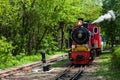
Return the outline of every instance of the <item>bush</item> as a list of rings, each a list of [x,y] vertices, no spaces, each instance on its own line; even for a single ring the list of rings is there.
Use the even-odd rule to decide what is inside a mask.
[[[0,64],[5,64],[3,65],[5,66],[0,66],[1,69],[1,67],[5,67],[7,65],[11,66],[10,65],[12,64],[7,64],[5,63],[10,63],[10,61],[11,61],[13,57],[12,54],[12,49],[15,47],[12,46],[12,42],[7,42],[5,37],[1,37],[0,42]]]
[[[120,70],[120,47],[116,47],[113,49],[112,60],[111,58],[112,62],[114,69]]]
[[[55,53],[53,52],[58,50],[58,45],[56,41],[54,41],[53,35],[52,37],[49,33],[43,40],[42,43],[42,50],[45,50],[47,54],[53,54]]]

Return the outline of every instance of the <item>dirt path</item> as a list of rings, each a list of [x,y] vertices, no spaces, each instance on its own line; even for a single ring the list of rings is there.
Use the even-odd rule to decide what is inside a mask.
[[[86,71],[85,69],[83,76],[78,80],[107,80],[102,76],[98,76],[98,77],[94,75],[94,74],[99,67],[99,65],[98,64],[100,59],[99,58],[98,56],[91,65],[86,68]]]
[[[54,77],[59,73],[67,68],[68,67],[58,65],[56,67],[52,67],[50,71],[46,72],[42,72],[42,69],[38,67],[36,68],[41,70],[39,71],[41,72],[32,72],[26,73],[22,72],[24,73],[20,73],[16,74],[13,78],[12,76],[11,79],[3,79],[6,80],[50,80],[51,79],[52,80],[53,76]],[[86,68],[86,69],[82,75],[82,77],[78,80],[107,80],[102,76],[97,76],[99,77],[93,75],[95,74],[93,74],[99,67],[98,63],[99,63],[100,60],[98,56],[94,61],[93,64],[92,64]],[[63,63],[61,62],[60,62],[61,65],[63,65],[64,61]],[[56,63],[59,64],[59,62]]]

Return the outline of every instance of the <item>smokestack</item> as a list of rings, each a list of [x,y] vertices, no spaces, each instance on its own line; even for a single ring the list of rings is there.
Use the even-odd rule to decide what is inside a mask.
[[[113,10],[109,10],[106,14],[100,16],[99,18],[92,22],[92,24],[97,23],[99,23],[105,20],[111,21],[112,19],[114,22],[115,18],[116,18],[114,13]]]

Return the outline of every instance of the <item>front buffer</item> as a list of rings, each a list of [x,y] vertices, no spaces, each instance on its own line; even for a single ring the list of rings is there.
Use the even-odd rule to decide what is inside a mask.
[[[71,63],[74,64],[91,64],[93,60],[90,56],[91,56],[90,53],[90,51],[82,51],[84,52],[80,51],[73,51],[70,56],[71,60]]]

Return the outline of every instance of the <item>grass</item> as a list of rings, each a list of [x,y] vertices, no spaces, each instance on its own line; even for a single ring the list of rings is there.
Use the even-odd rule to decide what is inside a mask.
[[[37,61],[41,61],[41,57],[42,59],[41,54],[38,54],[36,55],[27,56],[23,55],[19,55],[15,57],[13,57],[13,59],[7,63],[1,64],[0,65],[0,69],[4,69],[14,67],[21,65],[26,64]],[[51,56],[56,55],[66,54],[65,51],[61,51],[57,52],[53,52],[55,53],[50,55],[51,54],[47,55],[49,54],[46,54],[46,59],[49,59]]]
[[[64,67],[66,62],[70,61],[68,59],[64,59],[64,60],[59,61],[54,64],[51,65],[51,67]]]
[[[120,71],[117,71],[113,70],[112,65],[111,59],[112,55],[111,54],[113,53],[109,52],[105,52],[99,57],[100,59],[99,58],[98,62],[99,67],[98,68],[94,74],[98,77],[101,76],[105,78],[107,79],[105,80],[120,80]]]

